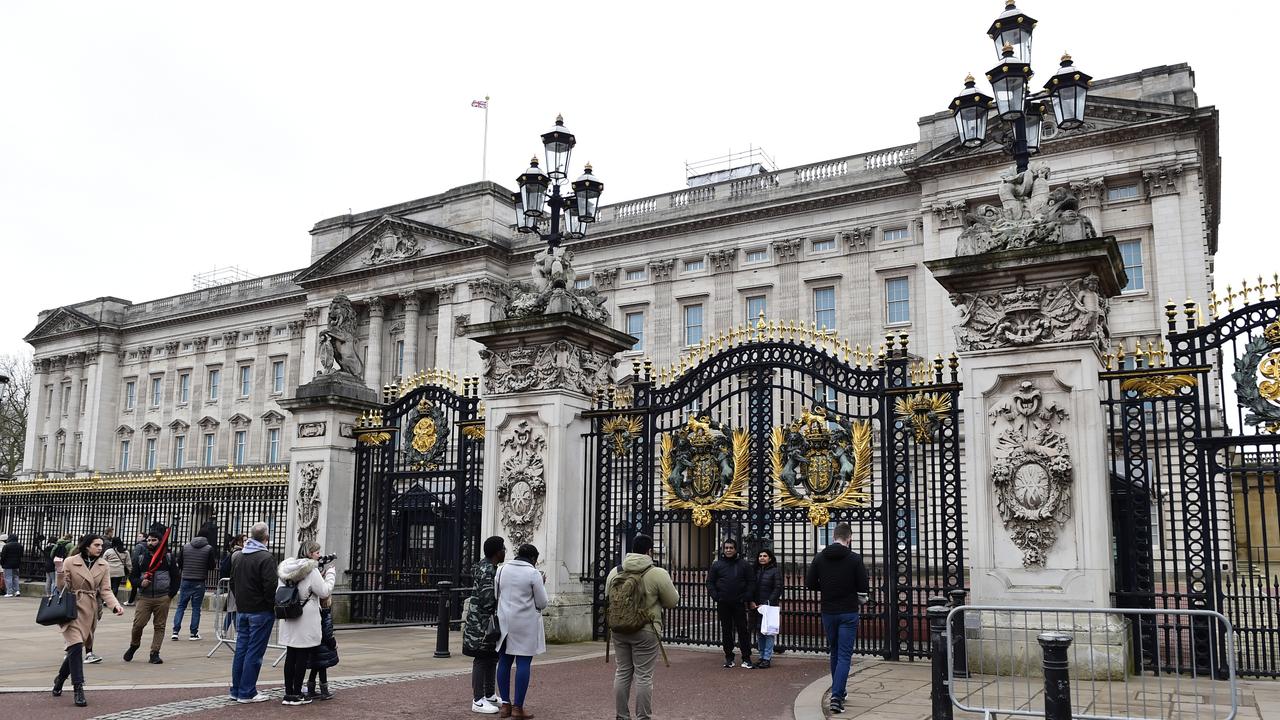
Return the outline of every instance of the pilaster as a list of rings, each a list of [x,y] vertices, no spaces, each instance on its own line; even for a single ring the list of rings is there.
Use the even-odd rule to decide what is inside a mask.
[[[418,341],[419,337],[421,300],[416,291],[408,291],[399,295],[404,305],[405,316],[404,321],[404,375],[409,375],[419,370],[418,359]]]
[[[382,388],[382,361],[383,329],[385,306],[383,299],[379,297],[371,297],[364,301],[369,315],[368,338],[368,351],[365,366],[365,384],[374,388]]]

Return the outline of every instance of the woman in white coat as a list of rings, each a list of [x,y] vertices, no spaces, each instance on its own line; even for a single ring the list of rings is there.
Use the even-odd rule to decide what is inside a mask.
[[[278,639],[287,648],[284,671],[285,687],[284,705],[303,705],[312,701],[302,695],[302,689],[312,653],[322,640],[320,600],[330,597],[336,581],[335,567],[331,564],[322,576],[319,569],[320,545],[312,540],[301,544],[298,557],[284,560],[278,567],[279,589],[290,583],[296,585],[299,599],[303,602],[302,614],[296,618],[279,620]]]
[[[505,563],[498,569],[495,579],[495,591],[498,602],[497,612],[502,634],[498,642],[499,654],[496,679],[501,702],[500,717],[521,718],[534,718],[523,708],[529,684],[532,657],[546,652],[544,628],[541,612],[549,604],[545,588],[545,576],[535,568],[539,553],[533,545],[525,544],[518,547],[516,560]],[[516,668],[514,697],[511,691],[511,667],[514,661]]]

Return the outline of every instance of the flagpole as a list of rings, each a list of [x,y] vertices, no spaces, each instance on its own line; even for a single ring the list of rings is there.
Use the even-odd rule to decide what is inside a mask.
[[[489,96],[485,96],[485,104],[484,135],[482,155],[482,181],[487,180],[487,145],[488,117],[489,111],[488,107],[489,101]]]

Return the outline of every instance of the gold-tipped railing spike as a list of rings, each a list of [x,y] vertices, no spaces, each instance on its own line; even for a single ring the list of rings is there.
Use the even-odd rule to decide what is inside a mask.
[[[1169,298],[1165,305],[1165,312],[1168,328],[1171,332],[1176,331],[1177,307],[1172,298]]]
[[[1209,313],[1211,319],[1216,319],[1218,315],[1218,307],[1219,303],[1217,298],[1216,291],[1211,291],[1210,294]]]
[[[1250,289],[1247,278],[1241,281],[1241,285],[1240,294],[1242,302],[1242,307],[1249,305],[1249,295]]]
[[[909,341],[909,335],[905,332],[903,332],[898,335],[899,348],[905,356],[907,350]]]
[[[934,376],[937,383],[943,383],[943,371],[944,361],[943,357],[940,353],[935,357],[934,364]]]
[[[1230,284],[1226,285],[1226,296],[1224,300],[1227,315],[1228,314],[1233,311],[1234,297],[1235,297]]]
[[[1126,359],[1126,349],[1123,340],[1117,344],[1115,355],[1117,365],[1117,369],[1123,370]]]
[[[1197,328],[1198,305],[1190,298],[1187,298],[1183,305],[1183,313],[1184,313],[1186,329],[1190,330]]]
[[[1114,365],[1115,355],[1111,350],[1108,350],[1102,354],[1102,358],[1104,365],[1104,370],[1111,371]]]

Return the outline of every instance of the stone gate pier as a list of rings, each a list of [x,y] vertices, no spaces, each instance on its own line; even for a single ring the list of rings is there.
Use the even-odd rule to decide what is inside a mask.
[[[960,312],[954,328],[962,372],[968,493],[971,604],[1046,608],[1110,608],[1113,570],[1108,456],[1099,376],[1109,336],[1107,326],[1109,299],[1119,294],[1126,280],[1115,239],[1096,237],[1090,222],[1077,213],[1075,200],[1066,189],[1046,190],[1007,201],[1005,209],[985,206],[973,214],[959,242],[958,255],[925,263]],[[1010,613],[968,613],[969,654],[985,667],[1016,673],[1041,662],[1035,634],[1042,629],[1075,633],[1073,672],[1124,673],[1124,619],[1109,615],[1026,614]],[[1034,182],[1047,184],[1047,167]]]

